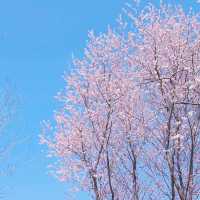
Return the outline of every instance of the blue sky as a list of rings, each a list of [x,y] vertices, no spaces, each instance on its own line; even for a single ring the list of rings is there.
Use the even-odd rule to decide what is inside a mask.
[[[64,82],[62,78],[64,71],[69,71],[72,53],[76,56],[81,56],[86,43],[88,30],[94,29],[96,33],[105,32],[109,23],[112,27],[116,24],[115,20],[124,5],[128,1],[122,0],[46,0],[0,0],[0,80],[6,80],[14,86],[14,93],[18,94],[21,100],[17,109],[18,113],[7,131],[11,135],[17,135],[18,139],[16,148],[10,153],[8,162],[16,166],[14,174],[0,178],[0,188],[2,187],[5,192],[5,199],[10,200],[38,200],[42,199],[55,200],[62,200],[67,197],[66,190],[67,186],[47,174],[47,166],[49,161],[45,156],[42,146],[38,144],[38,136],[40,132],[40,122],[44,119],[51,119],[56,106],[56,101],[54,97],[58,91],[64,87]],[[86,196],[81,194],[80,200],[87,200]]]
[[[18,107],[18,113],[9,131],[20,138],[18,144],[9,157],[9,163],[16,165],[15,172],[10,176],[2,177],[0,184],[4,188],[6,199],[11,200],[38,200],[42,199],[55,200],[62,200],[66,195],[66,185],[60,183],[54,178],[47,174],[47,165],[49,162],[45,156],[42,146],[38,144],[38,135],[40,131],[40,122],[44,119],[51,119],[56,105],[54,97],[58,91],[64,87],[64,83],[62,76],[64,72],[69,70],[72,52],[75,55],[81,55],[83,49],[86,43],[88,30],[93,29],[97,32],[104,32],[107,28],[108,24],[115,25],[115,19],[118,15],[125,1],[121,0],[103,0],[99,1],[89,0],[60,0],[56,1],[50,0],[0,0],[0,76],[1,80],[8,80],[14,87],[21,100],[20,104]]]

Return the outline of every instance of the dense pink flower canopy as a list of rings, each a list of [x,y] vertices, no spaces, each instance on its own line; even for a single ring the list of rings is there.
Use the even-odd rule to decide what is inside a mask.
[[[78,187],[90,193],[92,199],[101,200],[108,200],[173,199],[190,200],[199,198],[199,172],[200,168],[199,157],[199,152],[200,90],[200,25],[199,16],[193,13],[186,14],[181,7],[171,7],[161,4],[159,8],[150,5],[138,13],[134,13],[134,9],[127,9],[125,14],[129,17],[128,22],[121,22],[118,30],[108,29],[107,33],[96,36],[91,31],[89,35],[89,41],[83,59],[74,59],[74,68],[71,74],[66,76],[66,89],[56,97],[62,102],[63,106],[55,115],[56,126],[52,137],[47,134],[41,138],[41,142],[47,144],[52,155],[58,157],[60,161],[56,172],[61,180],[71,180],[76,181]],[[126,27],[125,24],[131,24],[131,28]]]

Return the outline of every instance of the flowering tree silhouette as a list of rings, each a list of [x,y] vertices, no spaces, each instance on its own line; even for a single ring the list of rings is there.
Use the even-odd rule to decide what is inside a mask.
[[[56,125],[53,137],[45,135],[41,137],[41,142],[47,144],[52,154],[61,160],[56,172],[62,180],[74,180],[80,188],[90,192],[92,199],[101,200],[122,200],[159,199],[186,200],[199,199],[200,185],[199,181],[200,159],[199,129],[200,115],[200,62],[199,58],[200,46],[200,27],[199,16],[192,13],[186,14],[181,7],[171,7],[161,4],[159,9],[150,4],[137,15],[130,8],[126,12],[129,18],[128,22],[133,25],[134,29],[126,28],[122,22],[120,32],[109,29],[107,33],[96,36],[91,32],[89,36],[89,42],[86,49],[84,59],[74,59],[74,70],[70,75],[66,75],[66,90],[58,95],[58,99],[63,103],[63,108],[55,114]]]

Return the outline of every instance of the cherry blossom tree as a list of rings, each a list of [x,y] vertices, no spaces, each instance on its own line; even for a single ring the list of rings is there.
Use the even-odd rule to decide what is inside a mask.
[[[81,188],[89,192],[92,199],[101,200],[126,200],[155,199],[188,200],[199,199],[200,183],[199,175],[200,169],[200,133],[199,129],[200,115],[200,62],[199,58],[200,46],[200,23],[198,14],[190,12],[186,14],[180,6],[172,7],[162,4],[157,8],[151,4],[139,13],[133,13],[134,9],[128,9],[126,13],[129,18],[128,23],[130,27],[124,29],[126,23],[120,22],[121,28],[119,32],[109,29],[107,33],[96,36],[90,32],[89,40],[83,59],[74,59],[74,69],[71,74],[65,76],[66,84],[66,90],[60,93],[57,98],[62,102],[63,108],[55,114],[56,125],[53,129],[53,136],[44,134],[41,138],[41,142],[47,144],[50,150],[50,154],[59,158],[56,173],[61,180],[73,180]]]
[[[141,194],[139,181],[137,171],[138,161],[142,147],[142,143],[144,139],[142,131],[144,124],[144,108],[141,103],[138,89],[134,83],[133,71],[129,67],[129,50],[128,43],[124,41],[120,36],[109,30],[107,34],[96,37],[91,33],[90,36],[90,41],[85,52],[85,58],[82,60],[74,60],[75,71],[70,75],[66,77],[67,86],[66,91],[58,96],[58,99],[62,101],[64,105],[62,110],[56,114],[56,134],[54,140],[43,138],[42,142],[47,143],[55,155],[61,158],[62,165],[57,172],[61,179],[68,179],[72,178],[78,182],[83,189],[90,190],[94,199],[138,199]]]
[[[12,127],[12,123],[15,115],[16,115],[16,110],[18,104],[17,97],[11,88],[10,84],[1,83],[4,81],[1,82],[0,95],[0,136],[1,140],[0,145],[0,175],[1,177],[10,175],[13,173],[14,167],[12,163],[10,161],[10,156],[12,156],[12,150],[14,149],[16,142],[16,133],[10,132],[9,128]],[[5,188],[5,184],[1,183],[0,188],[0,199],[4,199],[8,192],[6,186]]]
[[[133,44],[137,50],[133,62],[133,66],[138,66],[138,72],[140,79],[140,85],[147,95],[145,101],[148,106],[150,112],[154,115],[148,130],[150,136],[148,142],[149,143],[146,155],[147,159],[145,169],[150,177],[154,179],[152,199],[179,199],[183,200],[190,199],[199,199],[199,172],[200,168],[199,161],[200,156],[199,135],[199,113],[200,109],[199,94],[199,80],[200,76],[199,72],[200,66],[199,54],[200,40],[200,27],[199,16],[192,13],[186,14],[181,7],[172,8],[162,5],[159,10],[151,5],[140,16],[136,18],[130,12],[129,15],[137,30]]]

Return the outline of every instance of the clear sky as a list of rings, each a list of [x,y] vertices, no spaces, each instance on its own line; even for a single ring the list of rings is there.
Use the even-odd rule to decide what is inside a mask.
[[[16,135],[20,138],[16,147],[11,153],[9,157],[9,162],[15,165],[16,169],[12,175],[0,178],[0,187],[2,187],[5,193],[5,199],[10,200],[63,200],[67,197],[66,190],[66,186],[47,174],[47,166],[49,162],[43,151],[43,147],[39,144],[40,122],[44,119],[51,119],[56,105],[56,101],[54,97],[58,91],[64,87],[64,83],[62,76],[64,72],[69,70],[72,52],[76,56],[81,55],[86,43],[88,30],[94,29],[96,33],[103,32],[107,29],[108,23],[112,26],[116,23],[115,20],[120,12],[126,1],[127,0],[0,0],[0,80],[6,79],[15,86],[15,92],[20,96],[21,100],[16,118],[13,123],[13,127],[8,130],[11,134]],[[87,200],[86,196],[81,195],[80,200]],[[193,2],[188,0],[186,2]]]

